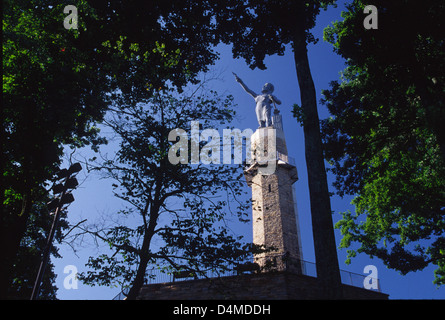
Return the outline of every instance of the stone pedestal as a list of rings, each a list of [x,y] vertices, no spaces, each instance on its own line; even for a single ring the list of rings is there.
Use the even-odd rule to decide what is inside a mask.
[[[244,172],[247,183],[252,189],[252,207],[253,243],[272,247],[276,250],[254,256],[254,260],[263,268],[271,264],[275,266],[284,263],[282,257],[288,257],[295,261],[302,260],[301,244],[296,207],[292,186],[298,179],[297,169],[291,162],[287,153],[286,143],[282,127],[275,123],[273,127],[260,128],[251,136],[252,162]],[[294,266],[291,268],[299,268]]]

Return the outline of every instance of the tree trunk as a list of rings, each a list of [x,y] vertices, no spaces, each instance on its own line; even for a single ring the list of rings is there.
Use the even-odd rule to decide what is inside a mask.
[[[135,300],[139,294],[140,291],[144,283],[145,276],[146,270],[148,263],[149,259],[146,255],[142,257],[141,256],[141,260],[138,266],[138,268],[135,279],[134,280],[127,296],[127,300]]]
[[[155,200],[153,205],[151,207],[149,217],[149,221],[147,229],[145,230],[144,237],[140,252],[140,262],[137,271],[136,276],[134,280],[127,296],[127,300],[135,300],[139,294],[141,289],[144,284],[145,276],[148,263],[151,257],[150,246],[151,240],[154,234],[157,221],[159,214],[160,207],[162,202],[158,200]],[[159,198],[160,192],[159,179],[156,186],[155,199]],[[148,209],[148,206],[145,208]]]
[[[315,251],[317,275],[321,286],[322,294],[322,298],[331,299],[338,299],[342,298],[342,290],[333,225],[332,215],[328,188],[326,171],[324,161],[315,89],[308,61],[306,40],[304,36],[298,36],[294,43],[294,55],[301,98],[301,105],[304,119],[303,123],[305,147],[305,154],[308,177],[313,234]]]
[[[149,229],[145,231],[144,238],[140,253],[140,263],[139,263],[135,278],[127,296],[127,300],[135,300],[139,294],[140,291],[144,283],[147,266],[150,259],[150,251],[149,251],[151,240],[153,236],[156,223],[157,215],[155,219],[150,219]]]

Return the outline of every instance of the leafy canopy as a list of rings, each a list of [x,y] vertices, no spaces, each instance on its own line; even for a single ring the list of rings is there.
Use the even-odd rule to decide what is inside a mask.
[[[355,214],[346,211],[337,225],[343,235],[341,247],[350,249],[355,242],[361,246],[348,250],[348,261],[359,252],[378,257],[389,267],[398,270],[403,274],[422,269],[431,263],[437,265],[435,283],[443,284],[445,280],[445,224],[444,220],[445,186],[444,145],[442,125],[444,120],[445,76],[444,30],[445,4],[434,1],[427,1],[419,6],[410,1],[377,1],[372,3],[378,8],[378,30],[366,30],[363,26],[363,9],[366,4],[362,1],[354,1],[341,16],[345,19],[325,29],[325,38],[334,45],[334,50],[346,59],[347,67],[343,72],[341,82],[335,81],[331,83],[331,89],[324,91],[324,101],[333,117],[324,121],[322,127],[325,145],[325,157],[332,165],[331,171],[336,175],[335,186],[339,195],[356,195],[352,203],[355,207]]]
[[[90,145],[95,151],[106,140],[99,135],[98,124],[102,120],[108,106],[120,92],[124,105],[133,105],[142,97],[150,96],[155,88],[171,86],[180,89],[189,82],[196,82],[196,76],[218,57],[212,50],[215,39],[210,31],[213,25],[206,11],[206,4],[198,1],[94,1],[78,0],[72,1],[8,0],[4,2],[2,26],[3,105],[0,114],[1,131],[0,138],[1,148],[0,177],[1,231],[2,243],[7,244],[0,274],[0,297],[6,296],[4,289],[10,287],[12,279],[10,274],[29,222],[35,220],[33,206],[41,206],[46,202],[48,183],[58,169],[64,146],[79,147]],[[78,29],[66,30],[62,24],[67,15],[63,12],[65,5],[75,5],[78,10]]]
[[[335,0],[322,1],[310,0],[285,1],[281,0],[266,1],[262,0],[230,0],[228,1],[216,1],[215,9],[216,15],[216,22],[222,43],[233,44],[233,54],[235,58],[243,57],[251,68],[265,69],[264,59],[268,55],[278,54],[283,55],[285,50],[285,46],[289,44],[295,45],[296,42],[309,43],[319,41],[309,32],[315,25],[315,20],[321,9],[325,9],[330,5],[335,4]]]

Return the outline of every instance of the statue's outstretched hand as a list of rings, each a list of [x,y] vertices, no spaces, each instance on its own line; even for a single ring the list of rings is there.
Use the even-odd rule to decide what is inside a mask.
[[[235,77],[235,80],[239,83],[243,82],[242,81],[234,72],[232,72]]]

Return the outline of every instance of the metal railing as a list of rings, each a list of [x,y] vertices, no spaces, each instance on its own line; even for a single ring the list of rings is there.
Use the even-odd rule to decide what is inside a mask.
[[[315,263],[287,257],[285,258],[281,255],[275,256],[267,256],[259,259],[268,259],[267,263],[261,263],[260,268],[242,268],[238,265],[223,271],[204,271],[184,273],[179,277],[177,272],[167,272],[159,268],[147,269],[145,285],[165,283],[172,283],[191,280],[218,278],[248,274],[275,272],[281,272],[285,271],[290,273],[299,274],[311,277],[317,277],[316,267]],[[340,269],[341,283],[347,285],[364,288],[364,283],[365,279],[371,279],[367,276],[343,270]],[[123,300],[128,292],[128,287],[112,299],[114,300]],[[377,289],[367,289],[375,291],[381,292],[381,288],[379,279],[373,279],[377,281]],[[246,264],[254,265],[251,262]]]

